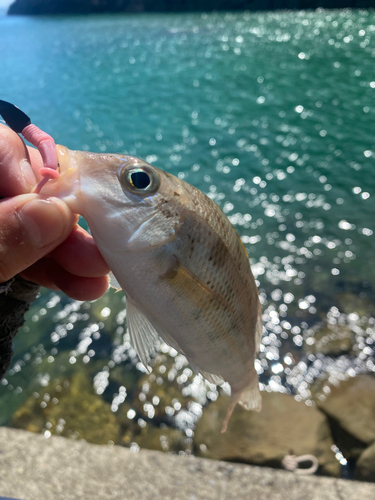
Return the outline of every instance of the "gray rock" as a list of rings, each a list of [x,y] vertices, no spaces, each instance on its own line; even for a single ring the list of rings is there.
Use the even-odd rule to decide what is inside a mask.
[[[375,496],[375,484],[312,476],[306,477],[283,471],[188,457],[173,456],[153,451],[141,451],[136,454],[123,447],[104,445],[100,446],[53,436],[48,439],[22,430],[0,428],[0,494],[23,500],[159,500],[263,500],[267,499],[278,500],[373,500]]]
[[[375,442],[363,452],[359,458],[356,464],[355,473],[355,479],[367,481],[371,481],[375,482]]]
[[[340,471],[340,467],[331,448],[333,442],[326,417],[314,407],[309,407],[304,403],[297,402],[292,396],[284,394],[262,392],[262,411],[258,413],[245,410],[237,405],[232,416],[226,434],[219,434],[229,403],[229,398],[222,397],[204,409],[203,414],[195,429],[194,443],[197,455],[204,457],[266,466],[281,467],[281,462],[285,456],[291,452],[296,455],[313,454],[320,462],[319,472],[327,475],[338,476]]]
[[[358,375],[358,376],[345,381],[338,386],[331,386],[331,392],[324,401],[317,401],[318,406],[330,419],[333,435],[335,442],[347,458],[356,458],[371,444],[375,441],[375,377],[368,375]]]

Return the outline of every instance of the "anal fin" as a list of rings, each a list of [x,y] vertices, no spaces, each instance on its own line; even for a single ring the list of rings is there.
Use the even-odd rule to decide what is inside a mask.
[[[247,410],[261,411],[262,403],[261,394],[260,394],[258,377],[254,369],[254,373],[250,383],[243,390],[238,393],[233,393],[231,397],[231,402],[228,409],[226,416],[224,420],[221,432],[225,434],[229,420],[237,403]]]
[[[193,361],[188,358],[187,358],[192,369],[193,369],[195,373],[200,374],[209,382],[216,385],[220,385],[224,383],[224,381],[222,377],[218,375],[210,373],[207,372],[199,368]]]

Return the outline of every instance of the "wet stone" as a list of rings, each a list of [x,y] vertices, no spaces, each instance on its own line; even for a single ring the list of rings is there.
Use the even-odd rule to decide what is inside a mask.
[[[94,392],[89,378],[84,373],[77,373],[70,380],[66,379],[56,384],[51,384],[42,394],[30,397],[17,411],[14,415],[11,423],[13,427],[25,429],[34,432],[41,432],[45,431],[62,436],[83,439],[90,443],[105,444],[118,441],[119,433],[119,426],[114,415],[111,411],[110,405]]]
[[[338,476],[340,472],[340,467],[331,448],[333,442],[328,423],[326,417],[314,407],[309,407],[304,403],[296,401],[291,395],[262,392],[262,409],[260,413],[245,410],[237,405],[232,416],[226,433],[220,434],[221,427],[229,404],[229,397],[221,397],[215,402],[206,407],[195,429],[194,444],[195,453],[199,456],[223,460],[280,468],[283,458],[290,453],[297,455],[312,454],[318,459],[320,465],[319,472],[326,475]]]
[[[355,473],[355,479],[375,482],[375,443],[374,443],[366,449],[361,455],[358,460],[356,464]]]
[[[340,449],[346,458],[358,458],[365,448],[375,441],[375,377],[368,375],[360,375],[342,382],[337,386],[330,386],[330,392],[324,401],[317,400],[317,405],[329,418],[330,423],[335,443]]]
[[[135,443],[141,448],[145,448],[160,451],[177,453],[182,452],[188,452],[191,448],[191,439],[187,438],[185,434],[180,430],[166,427],[162,428],[157,428],[151,425],[147,425],[138,435],[133,438]]]
[[[360,289],[357,293],[352,293],[348,292],[335,294],[335,300],[340,310],[347,314],[349,314],[355,311],[359,316],[375,316],[375,303],[367,297],[366,293],[364,297],[362,291],[362,294]]]

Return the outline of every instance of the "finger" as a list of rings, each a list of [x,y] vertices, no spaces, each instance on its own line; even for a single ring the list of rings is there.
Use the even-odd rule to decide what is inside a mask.
[[[4,125],[0,124],[0,173],[1,177],[0,194],[1,197],[9,197],[30,192],[31,188],[35,186],[40,179],[39,170],[43,165],[39,152],[35,149],[31,148],[27,148],[20,136]]]
[[[90,278],[103,276],[109,273],[110,270],[104,260],[96,246],[92,237],[80,226],[76,225],[71,233],[66,240],[53,251],[51,255],[60,265],[63,268],[73,275]]]
[[[56,290],[60,290],[75,300],[95,300],[104,294],[108,288],[108,280],[107,276],[91,278],[83,277],[79,277],[72,274],[63,269],[56,261],[49,257],[45,257],[20,274],[25,279],[31,281],[48,288]]]
[[[5,281],[19,273],[50,252],[67,238],[75,222],[75,218],[65,203],[56,198],[43,199],[39,196],[34,194],[26,194],[0,201],[0,283]]]
[[[23,278],[28,281],[30,281],[39,285],[53,290],[60,291],[60,289],[54,282],[53,275],[54,271],[54,267],[59,265],[52,259],[48,257],[43,257],[23,271],[18,274]]]

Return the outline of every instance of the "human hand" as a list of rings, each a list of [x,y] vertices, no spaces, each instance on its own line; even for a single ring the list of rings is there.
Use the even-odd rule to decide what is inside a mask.
[[[43,165],[40,154],[36,149],[27,147],[19,136],[9,128],[0,124],[0,197],[6,199],[0,200],[0,284],[17,274],[25,279],[54,290],[60,290],[76,300],[93,300],[104,294],[108,286],[108,279],[106,275],[109,271],[91,236],[77,224],[78,217],[73,214],[65,203],[57,198],[47,198],[30,192],[40,179],[39,170]]]

